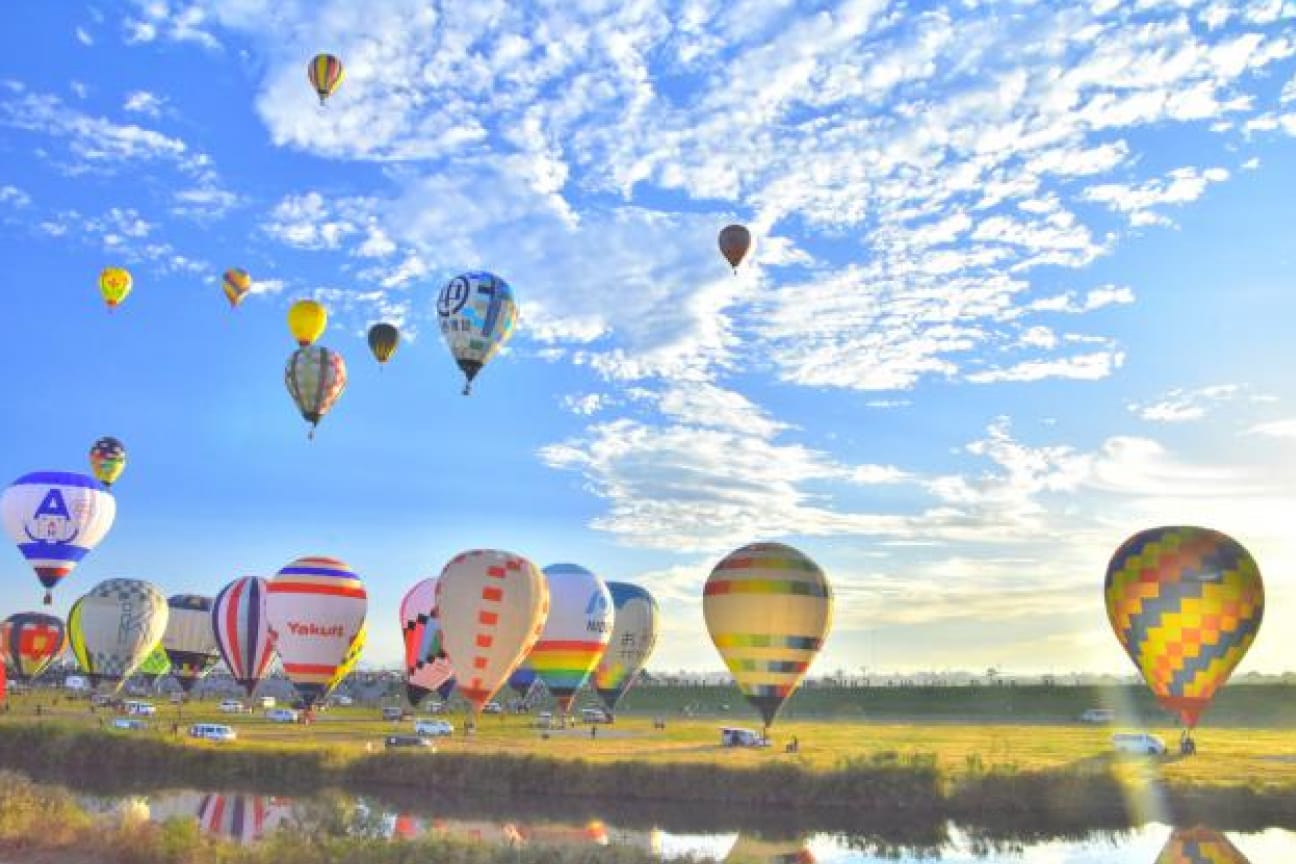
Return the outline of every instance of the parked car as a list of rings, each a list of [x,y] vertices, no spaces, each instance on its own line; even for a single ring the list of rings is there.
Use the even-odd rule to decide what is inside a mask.
[[[299,715],[297,711],[287,708],[271,708],[265,711],[264,716],[268,721],[276,723],[297,723],[299,719]]]
[[[157,712],[156,706],[151,703],[133,700],[128,700],[123,703],[123,709],[126,714],[137,716],[155,716]]]
[[[90,688],[88,681],[85,677],[78,675],[67,675],[63,682],[63,687],[68,690],[81,692],[82,691],[88,691]]]
[[[771,744],[766,738],[753,730],[741,728],[725,727],[721,729],[721,746],[730,747],[767,747]]]
[[[450,722],[440,719],[424,719],[416,720],[414,727],[414,734],[425,737],[434,737],[451,736],[454,732],[454,727]]]
[[[414,747],[431,747],[432,745],[428,739],[417,735],[388,735],[385,740],[385,748]]]
[[[500,703],[496,701],[492,701],[485,704],[482,709],[482,713],[487,714],[503,714],[503,709]]]
[[[112,727],[119,730],[136,731],[147,729],[147,724],[142,720],[132,717],[119,717],[113,719]]]
[[[343,694],[339,694],[332,697],[331,701],[336,705],[343,707],[347,707],[354,704],[354,699],[351,697]]]
[[[445,703],[440,701],[430,703],[426,706],[428,711],[433,714],[443,714],[447,712],[447,707]]]
[[[1108,724],[1113,722],[1115,718],[1115,713],[1113,709],[1107,708],[1091,708],[1084,711],[1079,718],[1081,722],[1092,724]]]
[[[536,728],[545,729],[551,729],[556,728],[558,724],[556,723],[552,712],[545,711],[537,714],[533,724]]]
[[[233,713],[237,714],[248,713],[249,709],[239,699],[225,699],[219,704],[218,709],[221,713]]]
[[[591,724],[613,723],[612,718],[604,709],[596,707],[586,707],[580,711],[582,723]]]
[[[221,724],[199,723],[190,726],[188,732],[189,737],[218,742],[231,742],[237,739],[236,732],[230,726]]]
[[[271,696],[263,696],[259,698],[259,704],[262,709],[272,709],[276,707],[277,703],[276,698]]]
[[[1117,752],[1147,755],[1164,755],[1168,751],[1163,739],[1158,736],[1148,733],[1117,733],[1112,736],[1111,740],[1114,748]]]
[[[113,699],[110,695],[99,693],[91,695],[90,704],[95,707],[107,707],[111,705],[113,701]]]
[[[400,706],[383,706],[381,710],[382,719],[386,721],[398,721],[404,719],[407,715],[406,710]]]

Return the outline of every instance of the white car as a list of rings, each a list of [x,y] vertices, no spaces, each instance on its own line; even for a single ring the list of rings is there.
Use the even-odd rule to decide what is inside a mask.
[[[192,725],[188,731],[189,737],[218,742],[230,742],[235,741],[237,737],[236,733],[230,726],[221,724],[200,723]]]
[[[1148,733],[1118,733],[1110,737],[1114,748],[1118,752],[1145,755],[1166,755],[1167,749],[1164,740],[1158,736]]]
[[[239,699],[225,699],[219,704],[218,709],[221,713],[232,713],[236,714],[249,713],[249,709]]]
[[[453,735],[454,731],[453,725],[449,721],[438,719],[419,719],[414,726],[414,733],[422,737],[440,737]]]
[[[147,702],[128,700],[122,704],[126,714],[137,716],[156,716],[156,706]]]
[[[131,731],[137,731],[146,729],[147,727],[144,721],[135,718],[119,717],[113,720],[112,726],[116,729]]]
[[[593,724],[612,723],[612,718],[603,708],[593,707],[586,707],[580,711],[582,723]]]
[[[344,695],[334,695],[331,700],[337,705],[344,707],[350,706],[354,704],[354,700],[352,697]]]
[[[492,701],[485,704],[482,709],[482,713],[487,714],[499,714],[503,713],[503,709],[500,703],[495,701]]]
[[[1113,722],[1115,718],[1115,713],[1113,709],[1107,708],[1091,708],[1084,711],[1080,716],[1079,721],[1090,724],[1108,724]]]
[[[299,718],[298,712],[292,709],[286,708],[272,708],[264,712],[265,717],[269,722],[280,723],[297,723]]]
[[[277,703],[275,697],[269,696],[264,696],[259,698],[259,704],[262,709],[271,709],[276,707]]]

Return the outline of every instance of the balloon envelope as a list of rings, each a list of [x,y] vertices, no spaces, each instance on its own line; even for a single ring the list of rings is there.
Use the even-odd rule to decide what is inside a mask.
[[[731,224],[722,229],[718,237],[718,245],[722,254],[735,271],[751,247],[751,235],[747,228],[741,225]]]
[[[517,308],[511,287],[502,279],[487,271],[462,273],[447,282],[439,296],[437,306],[440,329],[453,357],[466,378],[465,395],[469,392],[472,381],[481,370],[509,340],[516,324]]]
[[[17,681],[27,682],[38,676],[63,654],[69,645],[64,621],[54,616],[36,612],[24,612],[12,615],[0,625],[0,648]]]
[[[549,612],[539,639],[526,657],[527,664],[534,669],[564,713],[568,713],[575,694],[585,683],[603,656],[613,629],[613,609],[611,596],[601,578],[585,568],[575,564],[556,564],[543,568],[549,590]]]
[[[477,712],[494,696],[536,642],[547,618],[549,599],[546,579],[534,564],[522,556],[499,550],[474,550],[457,555],[444,568],[437,584],[437,608],[442,623],[444,648],[457,674],[457,689]]]
[[[538,679],[536,670],[530,666],[525,658],[510,675],[507,681],[507,686],[522,697],[526,697]]]
[[[113,524],[116,508],[115,499],[94,479],[85,475],[63,472],[37,472],[22,476],[8,487],[0,498],[0,515],[6,531],[36,573],[42,585],[52,590],[104,537]],[[45,602],[51,602],[47,592]]]
[[[109,487],[118,480],[126,465],[126,452],[123,444],[117,438],[106,436],[97,440],[92,446],[89,454],[89,458],[93,473],[100,482]]]
[[[777,712],[799,685],[832,626],[833,592],[822,570],[810,558],[794,548],[779,543],[757,543],[732,552],[713,569],[704,588],[703,609],[709,634],[745,697],[758,709],[767,727],[772,724]]]
[[[345,70],[340,60],[331,54],[321,53],[312,58],[308,65],[308,79],[320,100],[320,104],[324,105],[327,99],[337,88],[342,82],[345,76]]]
[[[399,610],[405,648],[405,665],[407,692],[410,703],[415,706],[434,690],[445,698],[453,687],[454,672],[442,645],[441,628],[436,606],[436,577],[417,582],[404,597]]]
[[[185,693],[190,692],[194,684],[210,670],[219,657],[212,626],[211,613],[213,602],[209,597],[184,594],[168,598],[168,620],[162,644],[170,663],[171,673]]]
[[[72,649],[81,667],[96,684],[102,681],[119,683],[134,672],[162,638],[168,618],[166,598],[151,583],[133,579],[111,579],[100,583],[75,603],[70,613],[67,626]]]
[[[367,341],[373,355],[380,364],[385,364],[394,354],[399,344],[400,335],[396,327],[386,323],[379,323],[372,326],[368,332]]]
[[[312,300],[302,300],[294,303],[290,308],[288,314],[288,324],[290,332],[301,347],[309,346],[321,336],[327,325],[327,309],[321,304]]]
[[[347,372],[345,363],[341,355],[321,345],[297,349],[290,357],[285,372],[285,383],[303,418],[314,427],[331,408],[344,391],[347,383]]]
[[[152,649],[136,669],[136,673],[144,675],[154,680],[171,672],[171,662],[163,645],[160,641]]]
[[[1178,715],[1186,727],[1192,728],[1249,649],[1259,629],[1264,614],[1264,589],[1258,565],[1246,549],[1229,536],[1206,528],[1177,526],[1151,529],[1132,536],[1117,549],[1107,568],[1104,591],[1109,620],[1117,637],[1164,708]]]
[[[368,595],[360,578],[341,560],[323,557],[305,557],[287,565],[269,582],[266,613],[284,671],[308,706],[323,700],[350,670],[358,658],[358,645],[362,645]]]
[[[224,587],[213,601],[211,612],[211,624],[217,649],[235,681],[251,696],[271,665],[275,653],[266,613],[267,581],[258,577],[242,577]]]
[[[607,582],[615,611],[612,635],[608,646],[594,673],[594,687],[609,711],[614,710],[618,702],[635,683],[646,664],[656,644],[661,614],[655,600],[645,588],[629,583]]]
[[[111,267],[106,267],[101,272],[99,279],[99,290],[104,301],[110,309],[114,308],[124,301],[131,291],[133,286],[133,280],[131,274],[125,268]]]
[[[1202,827],[1184,829],[1174,829],[1166,844],[1154,864],[1249,864],[1248,860],[1222,833]]]
[[[251,279],[248,272],[240,268],[230,268],[223,273],[222,288],[224,294],[231,307],[237,307],[242,301],[251,289]]]

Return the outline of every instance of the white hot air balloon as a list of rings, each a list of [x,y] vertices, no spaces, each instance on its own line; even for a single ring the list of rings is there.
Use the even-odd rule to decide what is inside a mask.
[[[82,669],[90,676],[92,683],[109,682],[118,686],[137,669],[162,638],[168,619],[167,601],[160,591],[148,582],[131,579],[109,579],[97,585],[75,603],[69,613],[68,632],[72,649]]]
[[[116,511],[115,499],[98,480],[82,474],[46,471],[27,474],[14,481],[0,497],[0,517],[9,536],[15,543],[46,589],[44,604],[49,605],[52,600],[51,592],[106,535],[113,523]]]
[[[324,699],[355,665],[362,644],[367,607],[367,593],[361,580],[345,562],[325,557],[305,557],[285,566],[269,581],[266,605],[267,618],[285,673],[309,708]]]

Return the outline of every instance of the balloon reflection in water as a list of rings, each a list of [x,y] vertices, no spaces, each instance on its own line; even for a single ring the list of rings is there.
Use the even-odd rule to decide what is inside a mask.
[[[1203,827],[1196,827],[1185,829],[1175,829],[1154,864],[1249,864],[1248,859],[1228,841],[1222,833]]]
[[[815,859],[804,838],[784,841],[769,841],[749,835],[739,835],[725,859],[725,864],[815,864]]]

